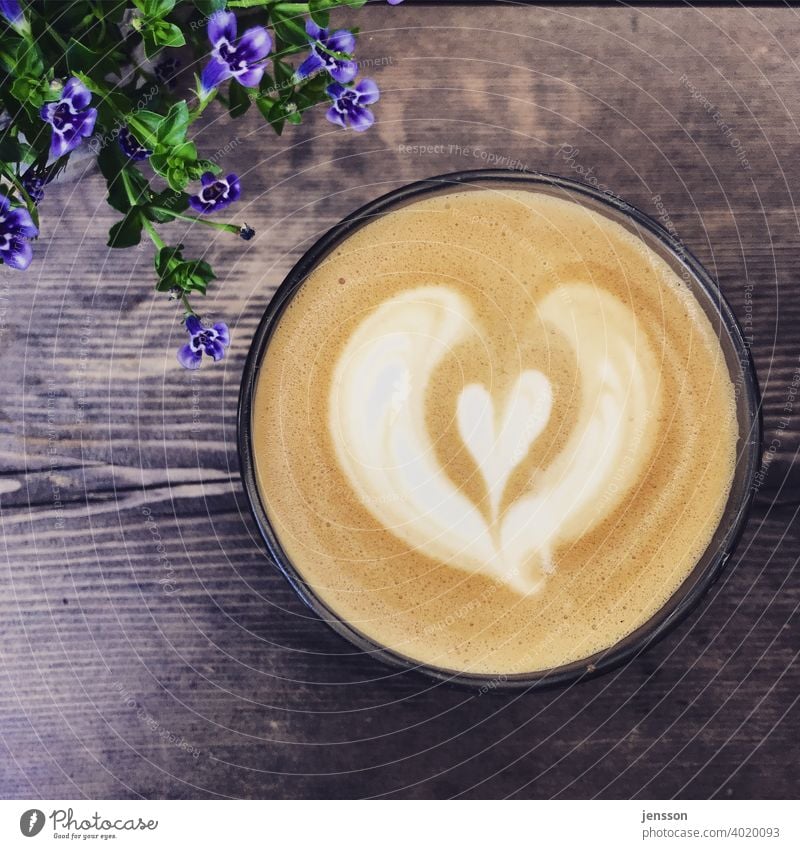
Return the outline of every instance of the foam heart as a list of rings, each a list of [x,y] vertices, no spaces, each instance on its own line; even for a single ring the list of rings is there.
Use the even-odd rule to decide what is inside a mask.
[[[457,425],[461,438],[475,461],[486,483],[492,519],[497,520],[499,507],[508,481],[513,471],[526,456],[532,444],[545,428],[549,420],[552,406],[552,391],[550,381],[539,371],[525,370],[519,376],[507,398],[503,411],[497,412],[494,400],[485,387],[479,384],[470,384],[462,390],[457,403]]]
[[[566,341],[575,356],[580,400],[559,453],[537,472],[535,481],[498,516],[507,482],[551,417],[552,389],[547,377],[536,370],[523,371],[504,399],[475,383],[463,388],[456,409],[458,432],[486,482],[490,512],[473,502],[441,466],[427,422],[427,388],[439,363],[475,332],[476,319],[466,298],[445,286],[425,286],[401,292],[381,304],[358,325],[336,363],[330,396],[329,427],[338,462],[356,497],[387,531],[435,561],[500,580],[522,594],[536,592],[557,567],[555,552],[560,543],[576,540],[598,525],[636,484],[655,441],[653,426],[659,412],[648,375],[658,374],[658,363],[629,307],[591,284],[573,283],[554,291],[537,304],[537,319]]]

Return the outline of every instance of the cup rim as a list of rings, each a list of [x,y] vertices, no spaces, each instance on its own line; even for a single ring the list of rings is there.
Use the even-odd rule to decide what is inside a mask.
[[[565,686],[611,672],[652,646],[684,621],[696,607],[722,572],[742,534],[752,501],[762,442],[761,397],[752,357],[737,319],[719,287],[695,256],[657,221],[614,194],[582,182],[539,171],[504,169],[478,169],[444,174],[409,183],[384,194],[355,210],[317,239],[291,269],[270,300],[254,334],[243,370],[237,414],[237,442],[242,482],[249,506],[272,563],[278,568],[307,607],[350,644],[396,670],[417,672],[438,682],[487,691],[539,690]],[[546,670],[510,674],[466,672],[428,665],[378,643],[342,618],[314,592],[283,550],[259,495],[252,444],[252,404],[261,364],[273,332],[291,299],[317,264],[355,230],[404,203],[474,183],[516,183],[551,187],[581,195],[631,219],[664,246],[678,264],[685,267],[712,301],[732,343],[741,368],[749,433],[741,435],[743,453],[748,452],[741,487],[744,493],[728,529],[714,556],[696,577],[700,561],[664,605],[652,617],[615,644],[588,657]]]

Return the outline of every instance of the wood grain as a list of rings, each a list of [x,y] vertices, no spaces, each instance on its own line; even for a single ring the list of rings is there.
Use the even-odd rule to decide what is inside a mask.
[[[202,150],[242,176],[244,197],[232,212],[259,231],[250,244],[174,226],[175,240],[211,260],[220,277],[206,308],[232,325],[234,343],[225,362],[190,375],[174,362],[182,334],[174,306],[153,296],[150,249],[111,252],[102,245],[114,215],[104,204],[102,179],[96,173],[52,187],[42,208],[45,226],[27,275],[0,270],[2,593],[0,597],[0,794],[9,797],[644,797],[780,797],[797,795],[798,596],[800,403],[790,392],[800,361],[800,293],[797,283],[800,19],[796,9],[718,8],[378,7],[359,12],[361,61],[383,90],[375,129],[361,136],[339,132],[317,114],[278,140],[251,114],[235,125],[213,112],[197,140]],[[235,413],[239,379],[250,338],[273,290],[306,246],[348,211],[395,186],[436,173],[492,165],[526,167],[592,179],[667,221],[717,278],[751,341],[764,397],[765,446],[776,442],[745,538],[702,610],[654,649],[612,675],[561,692],[476,696],[390,670],[354,650],[312,617],[266,560],[237,480]]]

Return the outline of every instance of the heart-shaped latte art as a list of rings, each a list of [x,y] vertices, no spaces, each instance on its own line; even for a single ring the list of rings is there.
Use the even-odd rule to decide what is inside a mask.
[[[457,402],[457,424],[460,436],[476,463],[486,484],[492,520],[496,520],[506,485],[513,471],[526,456],[532,444],[544,429],[550,417],[552,402],[552,391],[549,379],[539,371],[525,369],[508,395],[504,409],[498,414],[494,400],[485,387],[479,384],[470,384],[463,389]]]
[[[537,469],[532,487],[499,512],[507,482],[550,419],[553,395],[548,377],[535,370],[523,370],[506,398],[494,398],[485,387],[472,383],[462,390],[455,413],[459,434],[486,482],[491,522],[450,478],[438,459],[426,422],[426,390],[434,370],[455,345],[477,331],[470,304],[461,294],[444,286],[424,286],[394,295],[368,314],[349,339],[335,365],[329,405],[329,429],[339,465],[356,498],[385,530],[434,561],[501,581],[519,593],[537,592],[557,565],[557,547],[578,539],[598,525],[639,481],[654,443],[660,396],[652,376],[658,374],[658,362],[631,309],[608,292],[583,282],[560,286],[537,305],[536,328],[546,325],[567,342],[575,355],[580,399],[579,408],[561,452],[544,468]]]

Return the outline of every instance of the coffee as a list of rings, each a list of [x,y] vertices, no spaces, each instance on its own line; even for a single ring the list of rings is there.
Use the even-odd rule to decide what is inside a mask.
[[[606,216],[570,200],[540,191],[475,188],[429,197],[376,218],[347,238],[307,277],[276,326],[260,370],[253,408],[253,446],[260,495],[279,542],[301,576],[336,614],[376,642],[421,663],[457,671],[510,674],[554,668],[612,646],[655,614],[684,581],[707,547],[723,513],[733,478],[738,434],[734,389],[716,331],[687,285],[642,239]]]

